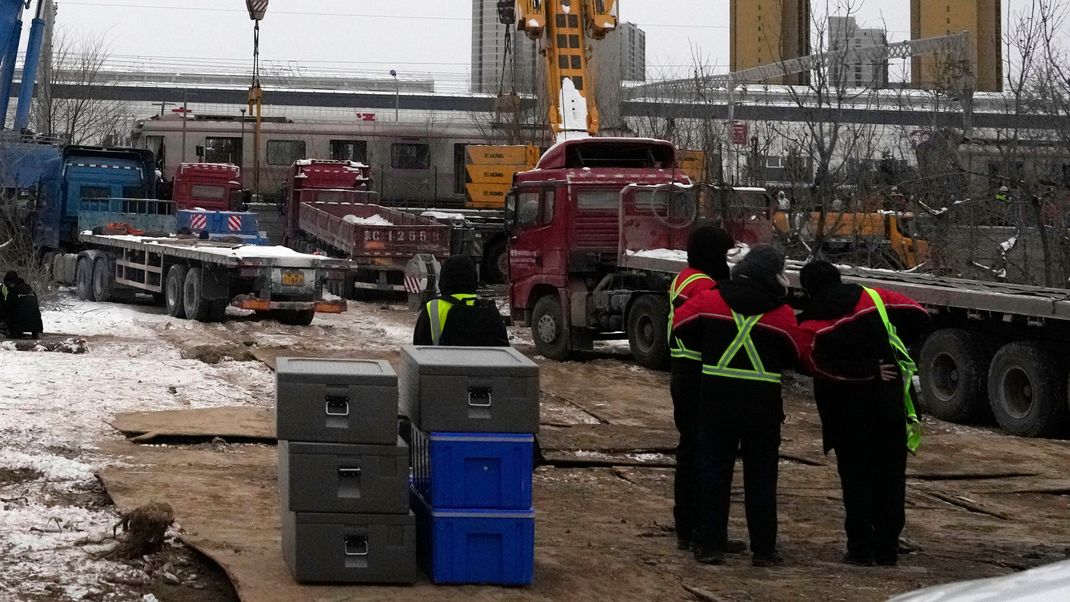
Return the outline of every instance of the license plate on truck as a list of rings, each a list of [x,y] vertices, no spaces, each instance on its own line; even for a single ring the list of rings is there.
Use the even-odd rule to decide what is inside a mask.
[[[284,286],[297,287],[301,287],[305,285],[305,276],[303,272],[299,270],[284,270],[281,275],[281,284]]]

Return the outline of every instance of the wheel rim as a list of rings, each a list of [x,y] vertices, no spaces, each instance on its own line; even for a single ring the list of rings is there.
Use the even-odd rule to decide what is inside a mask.
[[[953,398],[958,391],[961,383],[959,366],[951,355],[946,353],[941,353],[934,358],[931,367],[931,372],[928,376],[934,393],[941,401],[948,401]]]
[[[650,351],[654,344],[655,328],[652,317],[647,314],[643,314],[638,319],[636,325],[636,343],[640,351],[645,353]]]
[[[556,321],[553,316],[547,314],[540,317],[537,324],[537,329],[538,335],[541,341],[548,344],[552,344],[557,339],[557,326]]]
[[[1005,402],[1005,409],[1013,418],[1022,419],[1028,416],[1034,404],[1034,390],[1028,374],[1020,368],[1007,369],[1001,380],[1001,386],[1002,396]]]
[[[170,278],[167,283],[166,300],[168,306],[173,308],[178,306],[179,299],[179,290],[180,288],[177,284],[175,278]]]

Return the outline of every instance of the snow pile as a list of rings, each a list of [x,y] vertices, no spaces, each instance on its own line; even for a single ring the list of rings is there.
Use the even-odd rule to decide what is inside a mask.
[[[559,103],[560,129],[559,139],[567,139],[568,133],[586,132],[588,123],[588,111],[587,100],[578,90],[570,77],[564,77],[562,81]]]
[[[426,211],[420,214],[422,217],[426,217],[432,219],[447,221],[465,221],[466,219],[463,214],[437,211]]]
[[[648,250],[637,250],[639,251],[628,250],[627,254],[634,257],[663,260],[676,261],[687,263],[688,255],[686,250],[660,249],[650,249]]]
[[[343,217],[343,221],[347,223],[356,225],[379,226],[393,226],[394,224],[380,215],[373,215],[366,218],[362,218],[351,214]]]
[[[1000,249],[1001,248],[1003,253],[1006,253],[1012,250],[1017,246],[1018,240],[1018,236],[1014,236],[1009,239],[999,244]]]

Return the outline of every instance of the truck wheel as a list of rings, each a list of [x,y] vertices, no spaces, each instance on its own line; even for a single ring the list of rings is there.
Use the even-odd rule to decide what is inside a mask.
[[[93,266],[92,261],[88,258],[79,258],[76,270],[76,292],[78,299],[85,301],[91,301],[95,300],[93,290]]]
[[[278,322],[285,325],[298,326],[308,326],[313,322],[315,315],[314,310],[279,310],[274,316]]]
[[[508,278],[508,256],[505,243],[495,243],[485,252],[482,263],[482,268],[483,280],[489,284],[501,284],[507,282]]]
[[[987,410],[987,373],[991,357],[980,336],[961,329],[942,329],[931,335],[924,343],[920,356],[921,391],[925,409],[935,417],[954,423],[968,423],[982,420]]]
[[[1063,432],[1070,418],[1070,409],[1067,404],[1067,369],[1061,357],[1036,342],[1016,342],[1005,345],[994,356],[988,377],[988,390],[992,410],[998,424],[1010,434],[1025,437],[1047,437],[1059,435]]]
[[[212,322],[213,312],[213,301],[204,297],[202,278],[203,268],[195,267],[189,269],[184,280],[183,293],[183,300],[187,317],[202,322]]]
[[[627,330],[630,348],[634,358],[639,364],[652,369],[664,369],[669,363],[669,352],[667,339],[668,315],[667,301],[653,295],[643,295],[633,303],[627,319]]]
[[[175,264],[168,269],[165,285],[165,302],[168,314],[173,317],[183,319],[187,316],[184,299],[184,286],[188,270],[187,266],[180,264]]]
[[[109,302],[113,299],[114,281],[114,276],[110,271],[107,259],[103,257],[98,257],[93,264],[93,269],[92,282],[94,299],[98,302]]]
[[[534,305],[531,324],[533,340],[537,351],[542,355],[550,359],[558,361],[567,361],[571,355],[568,325],[565,319],[560,301],[555,295],[548,295],[539,299]]]

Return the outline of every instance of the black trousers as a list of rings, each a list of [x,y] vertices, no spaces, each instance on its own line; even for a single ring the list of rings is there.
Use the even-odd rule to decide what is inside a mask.
[[[697,463],[700,482],[697,543],[710,552],[724,552],[728,537],[728,523],[731,501],[731,488],[737,454],[742,457],[744,474],[745,508],[751,551],[757,556],[770,554],[776,550],[777,530],[777,491],[779,448],[781,440],[781,419],[772,415],[759,419],[739,415],[741,408],[736,408],[732,416],[703,405],[701,412]]]
[[[698,445],[699,422],[698,409],[701,390],[702,368],[699,362],[683,359],[673,359],[670,386],[674,412],[674,421],[679,434],[679,440],[676,452],[676,469],[674,477],[674,504],[673,511],[677,535],[679,539],[692,540],[696,517],[698,490],[698,474],[696,464]]]
[[[841,481],[846,518],[845,525],[848,552],[857,558],[875,559],[879,562],[893,562],[897,559],[898,541],[905,524],[905,474],[907,459],[905,427],[903,423],[894,422],[843,433],[838,439],[836,446],[837,465]]]

